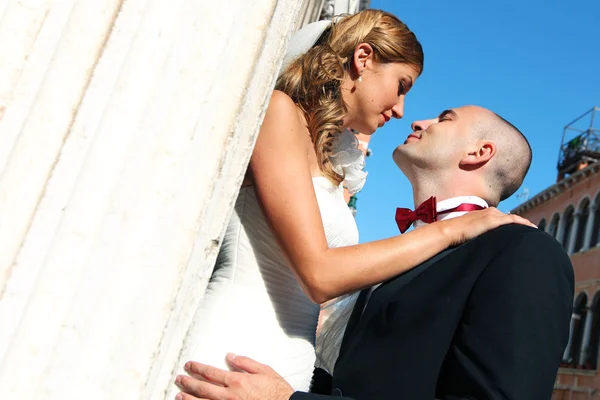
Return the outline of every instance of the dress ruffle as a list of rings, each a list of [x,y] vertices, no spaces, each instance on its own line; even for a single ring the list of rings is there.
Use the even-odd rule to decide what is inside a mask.
[[[343,186],[347,188],[350,194],[354,194],[361,190],[364,185],[368,173],[363,170],[365,163],[365,158],[363,152],[358,148],[359,142],[355,134],[348,130],[345,130],[336,136],[333,145],[333,152],[330,158],[334,171],[339,174],[344,176]]]

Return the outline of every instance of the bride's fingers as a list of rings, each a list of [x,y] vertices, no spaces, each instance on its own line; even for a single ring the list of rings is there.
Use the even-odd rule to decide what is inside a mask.
[[[537,226],[527,219],[517,215],[513,214],[506,214],[499,212],[500,214],[499,215],[503,223],[512,223],[526,225],[535,228],[537,228]]]
[[[512,214],[510,215],[514,218],[514,222],[517,223],[527,225],[532,227],[537,228],[537,226],[527,219],[517,215]]]
[[[513,214],[506,214],[494,207],[490,207],[486,209],[477,212],[484,213],[492,218],[499,217],[503,224],[506,223],[514,223],[526,225],[536,228],[538,227],[527,219],[517,215]]]

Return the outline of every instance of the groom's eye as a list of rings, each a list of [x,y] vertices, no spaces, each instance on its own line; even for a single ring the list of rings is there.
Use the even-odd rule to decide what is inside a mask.
[[[443,112],[438,116],[438,122],[449,121],[450,121],[453,119],[449,117],[451,116],[452,112],[447,110]]]

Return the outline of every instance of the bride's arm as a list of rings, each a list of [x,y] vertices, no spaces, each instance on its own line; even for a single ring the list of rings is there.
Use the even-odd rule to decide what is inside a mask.
[[[307,295],[317,303],[382,282],[414,267],[453,244],[460,243],[499,225],[526,221],[517,216],[503,214],[495,209],[473,212],[462,217],[429,225],[399,236],[364,244],[335,248],[328,247],[313,186],[308,159],[311,144],[296,107],[290,98],[282,92],[274,91],[249,164],[255,190],[267,220]]]

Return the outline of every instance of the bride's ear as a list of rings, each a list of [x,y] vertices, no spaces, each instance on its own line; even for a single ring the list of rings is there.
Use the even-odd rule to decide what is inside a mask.
[[[361,43],[356,46],[353,57],[352,63],[353,69],[352,73],[357,77],[361,76],[363,71],[372,67],[372,64],[374,51],[371,45],[367,43]]]
[[[496,152],[496,146],[493,142],[489,141],[478,141],[472,150],[469,151],[461,160],[459,165],[464,169],[476,169],[484,165],[488,162],[495,156]]]

